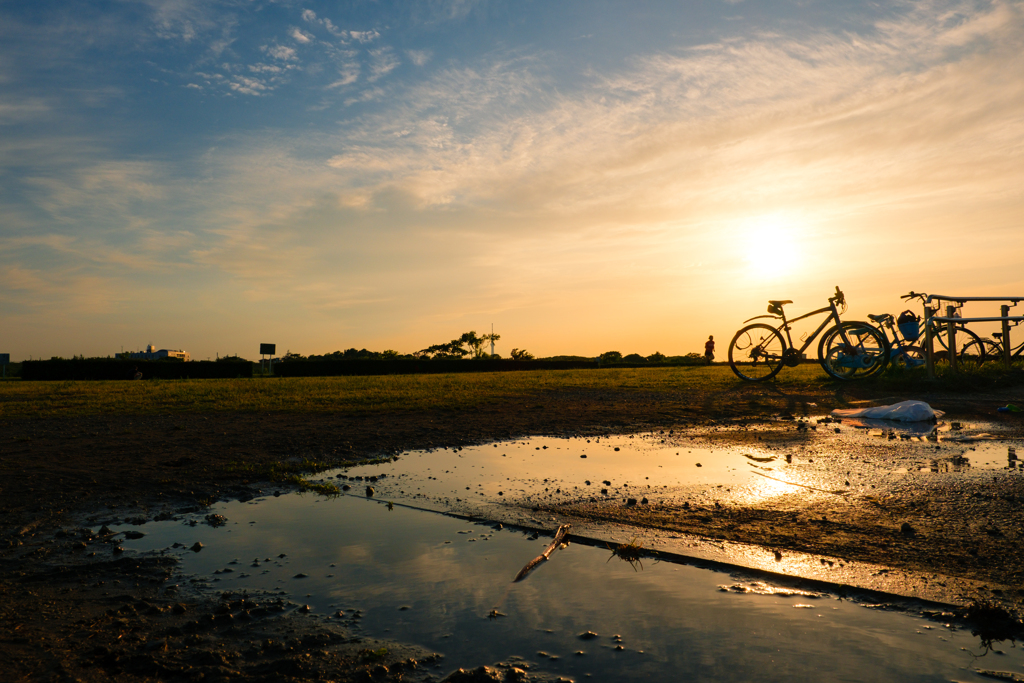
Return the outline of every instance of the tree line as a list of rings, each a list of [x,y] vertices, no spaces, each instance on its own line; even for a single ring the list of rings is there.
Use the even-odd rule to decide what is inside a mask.
[[[500,354],[491,354],[486,347],[502,338],[498,333],[480,335],[471,330],[448,342],[432,345],[410,354],[401,354],[393,349],[380,352],[351,348],[344,351],[337,351],[326,354],[306,356],[289,351],[282,357],[282,361],[303,360],[391,360],[398,359],[427,360],[434,359],[443,360],[471,358],[478,359],[501,358]],[[535,357],[524,349],[513,348],[509,356],[515,360],[529,360]]]

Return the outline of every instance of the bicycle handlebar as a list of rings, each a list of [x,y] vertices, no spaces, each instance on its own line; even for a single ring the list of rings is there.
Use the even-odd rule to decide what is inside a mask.
[[[845,305],[845,296],[838,286],[836,286],[835,291],[835,296],[830,298],[832,300],[836,303],[840,305]]]

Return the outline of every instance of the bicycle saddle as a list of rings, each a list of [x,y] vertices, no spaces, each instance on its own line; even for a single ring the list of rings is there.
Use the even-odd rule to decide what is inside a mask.
[[[868,318],[877,323],[884,322],[889,316],[889,314],[879,314],[881,315],[868,314]]]
[[[773,306],[781,306],[786,304],[793,303],[791,300],[769,300],[769,304]]]
[[[1002,334],[1001,332],[996,332],[998,333],[993,333],[992,336],[998,339],[1001,339],[1003,335]]]

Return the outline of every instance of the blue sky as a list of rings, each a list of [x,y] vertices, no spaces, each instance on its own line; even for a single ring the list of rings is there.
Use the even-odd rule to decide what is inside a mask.
[[[725,346],[733,331],[771,298],[792,298],[800,310],[818,307],[837,283],[848,292],[853,317],[900,309],[899,295],[911,289],[953,294],[1023,294],[1024,6],[1021,2],[523,2],[456,1],[352,2],[120,0],[107,2],[0,2],[0,350],[15,358],[107,354],[152,343],[205,357],[231,353],[255,358],[260,341],[307,354],[354,347],[409,352],[494,324],[503,356],[514,346],[542,355],[699,351],[710,332]]]

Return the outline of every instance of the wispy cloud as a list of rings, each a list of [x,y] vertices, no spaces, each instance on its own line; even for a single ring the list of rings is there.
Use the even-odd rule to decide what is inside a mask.
[[[153,25],[156,33],[160,38],[181,40],[188,42],[195,40],[203,33],[213,30],[217,27],[220,13],[219,8],[213,3],[191,0],[142,0],[142,4],[150,8]]]
[[[391,49],[386,47],[371,50],[369,54],[371,59],[370,69],[370,73],[368,77],[368,82],[374,82],[385,76],[399,66],[400,62]]]
[[[297,27],[293,27],[288,34],[297,42],[304,44],[308,44],[314,41],[314,37],[310,34],[307,34]]]
[[[314,11],[307,9],[302,12],[302,19],[310,24],[324,27],[331,35],[345,42],[354,41],[360,43],[367,43],[372,42],[380,37],[380,33],[376,30],[372,29],[368,30],[349,30],[341,28],[334,24],[330,18],[318,16]]]
[[[425,66],[430,60],[433,53],[429,50],[407,50],[406,53],[411,63],[419,67]]]
[[[637,61],[636,68],[612,77],[594,77],[584,89],[552,99],[547,81],[525,64],[499,64],[488,70],[450,70],[408,91],[404,105],[351,128],[330,163],[351,178],[377,178],[381,187],[398,185],[427,204],[531,197],[536,211],[644,200],[644,206],[670,208],[692,201],[707,202],[732,193],[737,185],[756,183],[759,198],[792,195],[823,199],[835,192],[859,195],[866,202],[898,181],[913,196],[1011,187],[1020,177],[1011,171],[1023,139],[1021,82],[1008,83],[1001,77],[1022,67],[1024,24],[1017,9],[998,3],[983,14],[955,23],[943,18],[948,12],[880,24],[876,36],[817,34],[798,39],[770,36],[710,45],[676,55],[660,54]],[[983,177],[967,183],[958,169],[970,166]],[[412,131],[399,139],[390,134],[395,130]],[[706,179],[693,185],[695,174]]]
[[[297,60],[297,54],[294,48],[277,44],[275,45],[266,45],[261,47],[261,51],[274,58],[283,61],[293,61]]]
[[[50,113],[51,108],[44,100],[37,98],[24,99],[12,98],[14,102],[0,95],[0,125],[8,125],[35,120]]]
[[[352,84],[356,82],[359,78],[360,70],[358,65],[350,65],[341,70],[338,78],[326,86],[327,89],[333,89]]]

